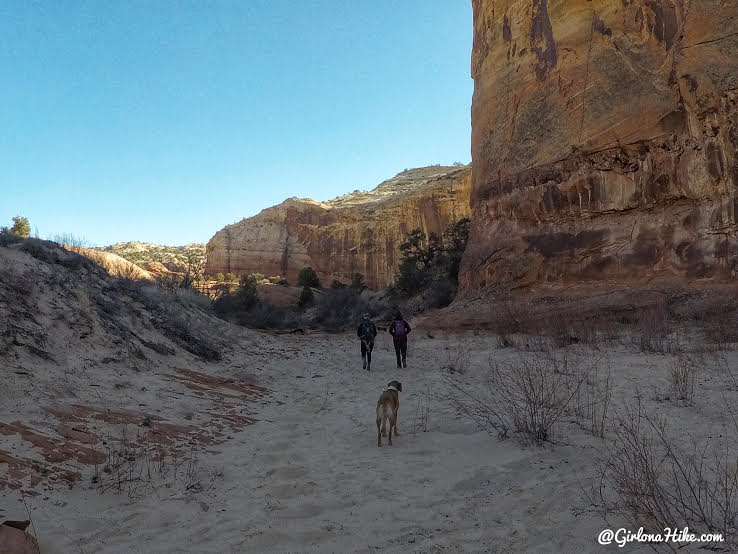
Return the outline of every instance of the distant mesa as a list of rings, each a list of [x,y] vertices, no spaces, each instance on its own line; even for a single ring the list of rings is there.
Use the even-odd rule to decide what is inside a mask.
[[[324,284],[334,280],[349,283],[355,273],[363,274],[365,283],[372,289],[381,289],[393,283],[400,259],[399,247],[408,232],[415,228],[440,234],[451,223],[470,216],[471,170],[469,166],[430,166],[403,171],[368,192],[355,192],[324,202],[293,197],[252,217],[227,226],[214,235],[206,246],[205,273],[213,275],[220,273],[279,275],[286,277],[290,283],[296,282],[299,271],[310,265]]]

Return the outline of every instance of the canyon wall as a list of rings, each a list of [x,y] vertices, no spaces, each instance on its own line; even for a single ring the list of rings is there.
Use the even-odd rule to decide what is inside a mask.
[[[584,282],[712,279],[734,279],[736,271],[736,215],[738,208],[738,1],[721,0],[473,0],[474,34],[471,71],[475,86],[472,107],[472,230],[459,277],[463,292]]]
[[[281,204],[264,210],[257,215],[221,229],[206,245],[206,273],[211,274],[232,272],[241,275],[254,273],[285,276],[293,285],[301,268],[311,266],[326,287],[335,279],[348,284],[355,273],[363,274],[366,285],[373,289],[381,289],[394,282],[400,259],[399,247],[408,232],[415,228],[439,234],[451,223],[470,216],[469,200],[471,188],[471,171],[469,167],[432,166],[405,171],[368,192],[355,192],[327,202],[318,202],[308,199],[290,198]]]

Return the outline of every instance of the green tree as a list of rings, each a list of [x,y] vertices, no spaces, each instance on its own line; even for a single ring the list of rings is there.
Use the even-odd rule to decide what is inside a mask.
[[[449,225],[444,233],[443,241],[445,248],[444,248],[447,258],[447,273],[449,277],[453,282],[457,283],[461,259],[466,248],[468,242],[470,227],[470,219],[464,218],[454,223]]]
[[[401,256],[396,285],[399,290],[411,296],[421,293],[433,285],[434,296],[439,298],[439,303],[447,302],[447,298],[452,297],[458,283],[459,266],[468,241],[470,220],[465,218],[448,226],[441,237],[431,232],[428,236],[420,229],[412,230],[400,246]],[[448,287],[438,281],[445,278],[450,282]]]
[[[254,306],[258,302],[257,289],[257,281],[250,275],[248,276],[242,276],[239,281],[239,286],[236,292],[235,304],[238,310],[247,310]]]
[[[26,218],[19,215],[12,218],[13,224],[14,225],[10,228],[10,232],[16,235],[21,237],[26,238],[30,236],[31,230],[30,224],[27,218]]]
[[[298,286],[315,288],[319,289],[321,285],[316,273],[311,267],[307,266],[299,272],[297,282]]]
[[[402,291],[411,296],[420,292],[431,278],[431,268],[443,252],[442,240],[434,232],[427,236],[420,228],[411,231],[404,242],[399,246],[402,255],[397,282],[397,287]]]

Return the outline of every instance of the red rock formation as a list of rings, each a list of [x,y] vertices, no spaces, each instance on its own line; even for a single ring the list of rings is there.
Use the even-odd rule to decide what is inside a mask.
[[[403,172],[367,193],[357,192],[326,202],[292,198],[253,217],[223,228],[207,244],[205,273],[210,274],[234,272],[239,275],[254,273],[285,276],[293,285],[301,268],[312,266],[325,286],[335,279],[349,283],[354,273],[361,273],[367,285],[375,290],[393,283],[399,262],[399,247],[406,233],[415,228],[440,234],[450,223],[469,216],[470,172],[469,167],[450,167],[432,166]]]
[[[524,287],[532,284],[657,278],[734,278],[736,269],[736,213],[738,206],[738,2],[718,0],[532,0],[473,0],[474,38],[471,68],[475,86],[472,109],[472,232],[460,275],[462,289]]]

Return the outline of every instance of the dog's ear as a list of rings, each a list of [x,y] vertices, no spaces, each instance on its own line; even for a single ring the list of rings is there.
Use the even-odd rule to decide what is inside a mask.
[[[402,385],[399,381],[395,382],[397,383],[397,387],[399,392],[402,392]]]

